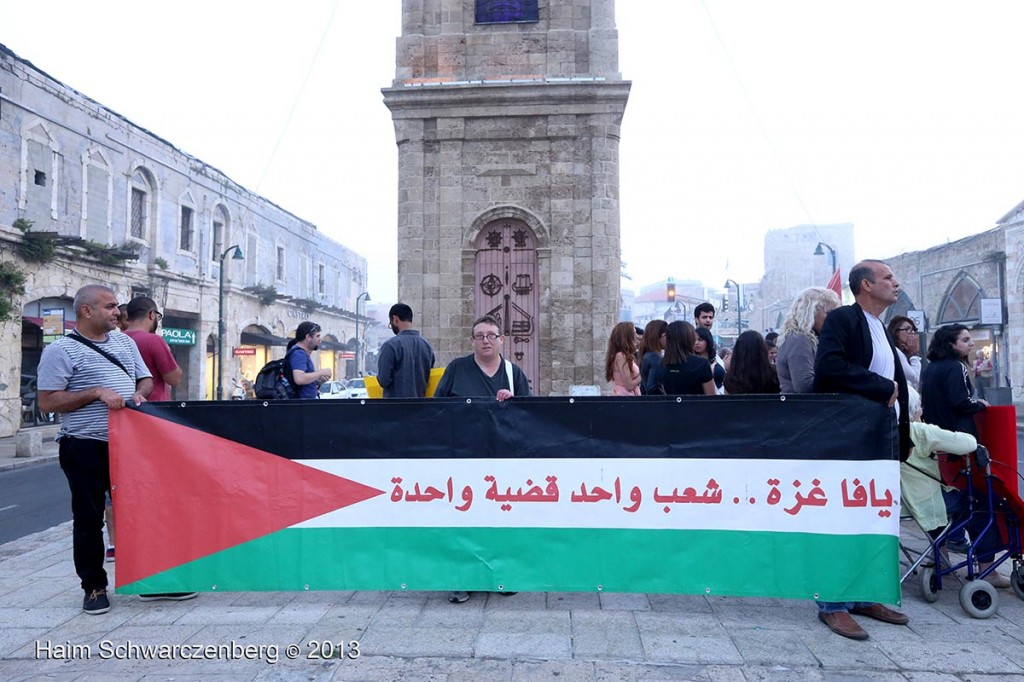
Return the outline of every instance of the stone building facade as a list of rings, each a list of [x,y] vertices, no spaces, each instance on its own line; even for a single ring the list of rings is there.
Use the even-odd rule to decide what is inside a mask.
[[[883,321],[887,323],[894,315],[907,315],[913,311],[924,312],[925,327],[920,335],[921,355],[927,355],[927,345],[935,329],[945,324],[959,323],[969,327],[975,342],[975,353],[989,351],[994,365],[991,386],[1006,387],[1008,379],[1015,388],[1015,400],[1023,399],[1019,388],[1024,382],[1020,353],[1014,350],[1013,340],[1022,338],[1019,327],[1024,316],[1019,299],[1015,309],[1007,309],[1009,289],[1006,285],[1008,230],[1001,225],[982,233],[920,251],[906,253],[884,259],[890,266],[902,286],[898,301],[886,311]]]
[[[403,0],[402,35],[398,38],[395,80],[382,92],[393,119],[399,153],[398,296],[415,309],[419,327],[434,346],[440,365],[470,351],[469,328],[474,318],[487,312],[498,316],[506,333],[505,354],[524,368],[536,395],[566,394],[574,384],[603,384],[603,358],[609,333],[619,315],[619,150],[620,126],[630,87],[618,71],[618,52],[613,0],[549,0],[545,2],[497,3],[481,0]]]
[[[29,384],[45,342],[75,326],[72,296],[81,285],[98,282],[112,286],[122,302],[142,293],[153,298],[164,313],[163,326],[185,378],[174,399],[198,399],[214,397],[222,267],[225,332],[223,342],[225,398],[236,378],[252,378],[265,361],[283,353],[284,343],[302,319],[320,322],[327,342],[317,361],[343,376],[354,368],[345,362],[354,349],[356,297],[366,288],[366,259],[321,234],[314,225],[238,185],[224,174],[55,79],[0,45],[0,244],[2,263],[27,275],[23,294],[11,294],[15,314],[0,326],[7,342],[0,347],[0,437],[17,431],[22,415],[21,385]],[[26,243],[49,244],[55,255],[50,261],[25,260]]]

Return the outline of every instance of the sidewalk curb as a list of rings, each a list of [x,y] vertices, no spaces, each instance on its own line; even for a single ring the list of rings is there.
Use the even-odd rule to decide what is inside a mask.
[[[25,468],[50,463],[59,459],[59,453],[53,453],[51,454],[46,454],[35,457],[15,458],[4,461],[0,461],[0,472]]]

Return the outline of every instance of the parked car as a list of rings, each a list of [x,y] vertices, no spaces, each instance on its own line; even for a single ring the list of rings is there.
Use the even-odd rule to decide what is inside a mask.
[[[345,390],[343,392],[345,398],[367,398],[368,394],[364,379],[360,377],[356,377],[347,381]]]
[[[320,385],[320,399],[338,399],[347,398],[348,396],[344,393],[346,388],[346,382],[342,381],[329,381]]]

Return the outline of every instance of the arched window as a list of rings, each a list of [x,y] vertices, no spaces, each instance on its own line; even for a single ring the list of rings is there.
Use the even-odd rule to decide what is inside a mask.
[[[961,272],[956,277],[943,298],[939,307],[938,324],[980,320],[980,303],[982,296],[981,288],[975,280],[965,272]]]
[[[223,204],[219,204],[214,208],[211,226],[211,260],[217,262],[224,248],[224,241],[230,227],[230,216],[226,208]]]
[[[154,209],[155,183],[151,174],[147,169],[140,167],[133,172],[131,179],[131,185],[129,235],[130,239],[147,242],[151,227],[151,221],[155,213]]]

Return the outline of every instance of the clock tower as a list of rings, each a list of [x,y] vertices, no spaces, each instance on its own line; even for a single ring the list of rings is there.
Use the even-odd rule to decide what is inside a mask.
[[[505,356],[523,368],[534,395],[565,395],[574,384],[604,385],[604,356],[610,331],[618,319],[620,303],[619,148],[620,127],[630,87],[618,71],[618,47],[613,0],[402,0],[402,35],[398,38],[395,80],[382,92],[392,115],[399,153],[398,298],[414,307],[418,327],[433,346],[440,365],[470,352],[470,326],[479,315],[493,314],[503,326]]]

